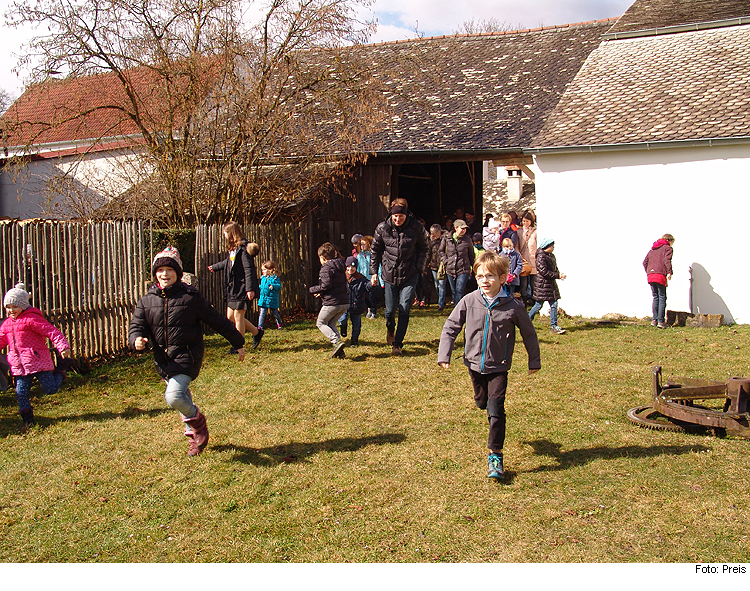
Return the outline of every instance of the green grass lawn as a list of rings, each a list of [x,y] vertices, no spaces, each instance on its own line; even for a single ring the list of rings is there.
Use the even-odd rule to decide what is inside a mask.
[[[444,317],[432,310],[414,312],[402,358],[391,358],[382,318],[363,321],[362,347],[347,349],[345,360],[329,360],[330,347],[311,321],[297,321],[281,331],[268,330],[260,348],[240,364],[220,337],[209,337],[203,372],[193,385],[194,400],[207,417],[212,441],[198,458],[186,458],[188,444],[176,411],[167,409],[150,354],[114,360],[84,375],[72,374],[58,394],[33,399],[38,426],[22,436],[13,392],[0,396],[0,560],[30,562],[734,562],[750,562],[750,444],[748,440],[641,429],[626,420],[627,409],[650,402],[651,367],[658,364],[670,375],[722,380],[748,373],[750,326],[655,329],[643,323],[603,327],[577,319],[561,319],[567,335],[552,336],[545,320],[537,319],[543,369],[527,377],[525,349],[517,347],[507,392],[506,484],[486,480],[487,415],[475,407],[459,340],[450,371],[436,366],[437,345]]]

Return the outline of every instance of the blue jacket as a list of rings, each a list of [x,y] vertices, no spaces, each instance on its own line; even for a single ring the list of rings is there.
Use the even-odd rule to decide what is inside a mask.
[[[515,286],[520,286],[520,274],[523,268],[523,260],[519,252],[514,249],[514,250],[508,253],[501,249],[500,255],[509,258],[510,264],[509,273],[513,274],[514,278],[510,285]]]
[[[260,282],[260,295],[258,301],[258,306],[271,309],[278,309],[280,306],[280,293],[281,283],[278,275],[262,275]]]

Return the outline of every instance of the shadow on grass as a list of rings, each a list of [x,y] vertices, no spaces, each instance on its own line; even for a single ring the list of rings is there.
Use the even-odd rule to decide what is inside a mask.
[[[679,455],[694,452],[704,452],[710,449],[702,445],[687,445],[627,446],[611,448],[607,447],[597,447],[566,451],[561,451],[561,445],[545,439],[523,442],[532,447],[536,455],[552,457],[556,461],[555,465],[540,466],[527,472],[542,472],[564,470],[571,467],[580,466],[599,459],[640,458],[654,457],[664,455]]]
[[[87,422],[99,422],[117,419],[130,419],[142,417],[154,417],[164,413],[175,412],[169,408],[162,408],[145,410],[137,407],[129,407],[120,412],[111,412],[91,413],[53,418],[46,417],[42,414],[38,406],[34,411],[35,415],[34,418],[36,425],[42,428],[55,424],[64,423]],[[21,420],[18,414],[13,416],[4,418],[0,420],[0,437],[6,437],[9,435],[18,433],[21,426]]]
[[[405,441],[406,435],[399,433],[387,433],[361,438],[338,438],[319,442],[299,443],[293,442],[288,444],[257,449],[249,447],[230,445],[211,446],[211,450],[223,452],[233,452],[232,461],[259,466],[273,466],[283,463],[307,462],[307,458],[312,455],[323,452],[348,452],[355,451],[370,445],[378,445],[397,444]]]

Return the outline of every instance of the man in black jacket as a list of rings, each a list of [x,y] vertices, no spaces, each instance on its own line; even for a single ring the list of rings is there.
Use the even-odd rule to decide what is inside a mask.
[[[405,199],[399,198],[392,201],[390,216],[377,226],[371,248],[370,272],[372,286],[376,285],[378,269],[382,263],[382,276],[385,283],[385,312],[388,344],[392,345],[392,355],[401,355],[403,342],[408,326],[410,311],[414,298],[417,284],[425,266],[428,249],[428,234],[424,227],[408,210],[408,205]],[[396,304],[398,307],[398,325],[396,328],[395,315]]]

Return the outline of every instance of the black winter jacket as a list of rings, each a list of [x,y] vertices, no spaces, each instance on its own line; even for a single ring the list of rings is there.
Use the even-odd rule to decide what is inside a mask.
[[[157,371],[162,378],[167,379],[178,374],[185,374],[194,379],[198,376],[204,355],[203,332],[202,321],[227,339],[234,348],[244,347],[244,337],[236,330],[235,325],[219,312],[192,286],[178,282],[164,290],[157,285],[152,286],[137,304],[130,323],[128,339],[130,348],[135,350],[135,341],[137,337],[147,338],[154,353],[154,359]]]
[[[428,251],[426,263],[426,269],[437,271],[441,261],[440,252],[440,248],[442,241],[442,237],[435,240],[434,241],[430,236],[428,244]]]
[[[229,257],[211,266],[214,272],[224,270],[225,272],[225,295],[227,302],[247,301],[247,292],[251,291],[255,293],[256,299],[259,294],[259,286],[254,258],[248,254],[246,248],[248,243],[247,240],[242,240],[233,264]]]
[[[445,265],[447,274],[454,278],[461,274],[471,273],[475,258],[474,248],[473,243],[469,237],[465,235],[459,238],[455,241],[452,234],[443,237],[439,248],[441,258]]]
[[[350,315],[360,315],[366,312],[368,308],[367,297],[367,292],[372,289],[371,284],[361,273],[355,273],[348,281],[349,306],[346,312]]]
[[[341,258],[337,258],[327,261],[321,268],[319,274],[319,284],[309,288],[310,294],[320,293],[323,306],[337,306],[349,303],[349,299],[348,286],[345,269],[345,261]]]
[[[555,301],[560,299],[560,294],[556,280],[560,275],[556,263],[556,259],[553,253],[548,253],[540,248],[537,250],[536,257],[537,274],[534,277],[534,281],[532,289],[532,296],[535,301]]]
[[[393,223],[391,215],[377,226],[371,248],[370,275],[376,274],[382,263],[382,275],[385,282],[398,287],[410,281],[414,276],[423,273],[427,256],[429,237],[425,227],[409,212],[403,225],[398,227]]]

